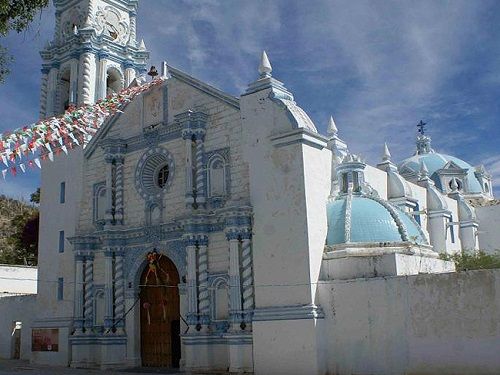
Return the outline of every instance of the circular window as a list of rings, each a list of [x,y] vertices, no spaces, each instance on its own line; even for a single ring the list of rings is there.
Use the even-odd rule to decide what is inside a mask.
[[[168,163],[160,168],[157,174],[157,184],[159,188],[163,189],[166,185],[168,179],[169,173]]]
[[[161,194],[167,190],[172,183],[174,167],[173,159],[170,153],[166,150],[160,147],[148,150],[140,159],[135,173],[136,181],[136,187],[140,195],[145,199],[153,199],[160,198]]]

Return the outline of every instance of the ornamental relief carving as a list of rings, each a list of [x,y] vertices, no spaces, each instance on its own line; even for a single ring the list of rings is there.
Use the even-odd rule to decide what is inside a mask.
[[[128,16],[124,16],[117,10],[109,6],[103,8],[99,7],[93,19],[93,25],[96,31],[97,35],[107,36],[114,40],[117,43],[123,45],[127,43],[129,35],[129,21]]]

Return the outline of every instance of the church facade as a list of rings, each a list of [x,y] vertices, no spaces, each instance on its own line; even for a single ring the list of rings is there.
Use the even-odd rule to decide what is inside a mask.
[[[161,82],[128,103],[122,112],[108,119],[83,149],[44,163],[42,171],[38,306],[33,330],[56,332],[57,350],[32,351],[32,361],[80,367],[179,367],[189,370],[219,370],[265,374],[284,373],[333,373],[329,343],[334,336],[327,327],[335,323],[330,310],[334,294],[328,282],[454,272],[454,263],[440,259],[439,255],[479,250],[480,224],[471,201],[492,201],[492,179],[483,167],[475,168],[460,159],[435,152],[423,128],[417,137],[416,154],[396,165],[385,145],[381,161],[373,168],[351,152],[331,118],[326,136],[319,133],[306,112],[294,101],[293,94],[273,76],[268,56],[263,52],[258,77],[238,99],[164,63],[160,73]],[[56,30],[53,42],[43,51],[41,117],[58,115],[71,106],[90,104],[130,85],[142,84],[148,55],[144,42],[136,40],[137,0],[56,0]]]

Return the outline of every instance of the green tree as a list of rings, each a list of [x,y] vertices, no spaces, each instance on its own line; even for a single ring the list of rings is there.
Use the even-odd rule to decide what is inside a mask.
[[[39,204],[40,202],[40,187],[38,187],[36,191],[30,195],[30,200],[32,203]]]
[[[8,255],[10,264],[16,264],[37,265],[38,248],[39,215],[37,210],[33,212],[25,212],[14,217],[11,221],[14,232],[8,241],[12,246],[12,252]]]
[[[33,20],[36,14],[42,9],[48,5],[48,0],[0,0],[0,36],[6,36],[11,30],[19,33],[26,29]],[[9,65],[12,60],[12,58],[5,47],[0,46],[0,83],[2,83],[9,72]]]

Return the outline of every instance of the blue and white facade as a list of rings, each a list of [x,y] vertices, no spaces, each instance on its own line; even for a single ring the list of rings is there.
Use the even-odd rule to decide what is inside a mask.
[[[439,254],[478,250],[479,223],[470,200],[492,200],[491,178],[483,168],[474,168],[458,159],[433,152],[427,135],[417,137],[417,154],[397,165],[392,162],[388,146],[384,146],[382,161],[373,168],[351,153],[331,118],[327,135],[320,134],[306,112],[300,108],[284,85],[273,77],[270,63],[264,52],[259,69],[260,77],[237,99],[166,64],[162,68],[163,83],[142,94],[104,124],[84,150],[75,151],[42,166],[39,307],[35,328],[59,328],[59,353],[33,353],[33,360],[82,367],[141,367],[141,277],[147,267],[147,254],[154,249],[171,261],[177,270],[181,325],[181,367],[190,370],[218,370],[264,374],[321,374],[328,370],[327,326],[334,323],[324,311],[333,292],[326,292],[321,283],[337,280],[452,272],[454,264],[439,259]],[[136,0],[56,1],[56,39],[42,54],[45,61],[41,117],[56,114],[64,107],[61,85],[57,84],[67,63],[70,70],[69,103],[90,103],[123,86],[140,82],[147,54],[143,43],[137,43],[135,32]],[[64,279],[63,298],[58,299],[50,280]],[[66,248],[59,252],[55,240],[63,230]],[[62,201],[60,189],[64,181],[66,197]]]

